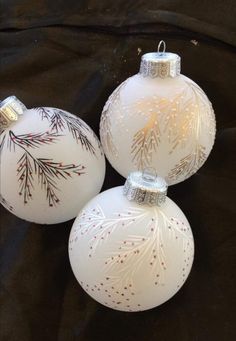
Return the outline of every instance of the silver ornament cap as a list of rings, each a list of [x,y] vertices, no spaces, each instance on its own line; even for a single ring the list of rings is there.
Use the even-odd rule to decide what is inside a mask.
[[[181,59],[179,55],[172,53],[165,52],[166,46],[165,42],[163,40],[159,43],[157,52],[153,52],[144,54],[141,59],[140,69],[139,73],[144,77],[157,78],[157,77],[162,78],[172,78],[176,77],[180,75],[181,63]]]
[[[0,104],[0,131],[1,131],[9,127],[12,123],[16,122],[23,113],[27,109],[25,105],[18,99],[14,96],[10,96],[3,100]]]
[[[129,201],[133,201],[141,205],[157,206],[161,206],[165,201],[167,193],[167,189],[168,187],[166,182],[162,177],[157,177],[151,170],[146,170],[142,172],[134,172],[130,173],[127,179],[123,188],[123,193]]]

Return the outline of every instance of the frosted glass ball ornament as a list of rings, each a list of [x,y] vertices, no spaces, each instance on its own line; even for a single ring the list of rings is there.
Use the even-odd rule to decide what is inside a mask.
[[[166,196],[166,182],[161,178],[150,178],[140,172],[130,173],[125,185],[117,187],[104,191],[91,200],[80,213],[74,223],[69,237],[69,255],[71,267],[78,282],[91,297],[102,304],[113,309],[130,312],[141,311],[153,308],[167,301],[181,288],[188,276],[192,265],[194,253],[194,242],[190,226],[184,214],[174,202]]]
[[[43,224],[54,224],[66,221],[75,217],[88,200],[98,194],[103,184],[105,173],[105,158],[99,140],[91,129],[84,121],[72,114],[61,109],[45,107],[35,108],[28,110],[14,95],[0,103],[0,118],[2,129],[0,137],[1,141],[1,151],[0,176],[1,194],[0,199],[3,206],[17,216],[28,221]]]
[[[211,104],[203,90],[193,81],[180,73],[180,57],[175,53],[158,52],[154,53],[146,53],[142,57],[139,73],[129,78],[116,88],[107,101],[102,112],[100,123],[100,136],[105,154],[111,164],[122,176],[127,177],[130,171],[142,170],[148,167],[154,167],[159,175],[165,179],[169,185],[175,184],[185,180],[195,173],[205,162],[213,146],[215,137],[215,116]]]

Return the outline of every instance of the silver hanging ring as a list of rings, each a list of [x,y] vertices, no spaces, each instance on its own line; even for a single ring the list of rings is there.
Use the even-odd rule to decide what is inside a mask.
[[[156,181],[157,177],[157,173],[155,168],[151,167],[146,167],[142,172],[142,176],[143,180],[154,182],[152,181]]]
[[[160,54],[165,53],[166,49],[166,45],[165,41],[161,40],[158,45],[158,49],[157,50],[158,54]],[[161,50],[162,47],[162,52]]]

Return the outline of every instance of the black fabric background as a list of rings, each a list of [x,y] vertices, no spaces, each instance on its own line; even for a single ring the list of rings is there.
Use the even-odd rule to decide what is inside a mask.
[[[110,310],[93,301],[76,282],[69,265],[67,250],[67,242],[72,221],[55,226],[47,227],[28,223],[17,218],[1,207],[1,256],[0,341],[54,341],[95,340],[192,341],[221,340],[232,341],[236,339],[235,322],[235,213],[236,171],[235,87],[236,67],[235,53],[236,37],[235,21],[236,13],[234,0],[199,1],[177,0],[119,0],[115,1],[83,0],[0,0],[0,53],[1,61],[0,84],[0,99],[15,93],[28,107],[43,106],[55,106],[79,115],[98,133],[100,113],[108,96],[120,82],[138,71],[141,53],[155,50],[160,39],[165,39],[169,51],[181,54],[183,73],[194,80],[205,90],[213,104],[217,120],[217,133],[215,146],[208,160],[198,173],[183,183],[169,188],[169,196],[183,209],[191,224],[196,242],[196,256],[191,274],[185,285],[173,299],[158,308],[143,313],[124,313]],[[123,184],[124,180],[108,165],[104,189]]]

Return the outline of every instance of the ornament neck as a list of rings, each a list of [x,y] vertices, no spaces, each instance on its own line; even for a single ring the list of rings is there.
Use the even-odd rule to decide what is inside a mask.
[[[157,206],[161,206],[165,202],[167,191],[167,184],[165,180],[161,177],[157,177],[155,173],[146,170],[143,172],[134,172],[130,173],[126,181],[123,189],[123,193],[129,201],[133,201],[141,205]]]
[[[18,120],[20,115],[22,115],[25,110],[27,110],[26,106],[18,99],[14,96],[9,96],[11,97],[8,97],[0,103],[0,132],[1,132],[10,126],[10,125]]]
[[[179,55],[172,53],[165,52],[166,45],[164,41],[160,41],[157,52],[153,52],[144,54],[141,59],[140,69],[139,73],[144,77],[157,78],[172,78],[176,77],[180,75],[181,59]],[[161,46],[163,46],[163,50],[161,52]]]

